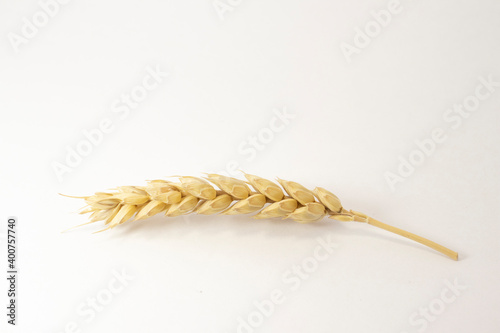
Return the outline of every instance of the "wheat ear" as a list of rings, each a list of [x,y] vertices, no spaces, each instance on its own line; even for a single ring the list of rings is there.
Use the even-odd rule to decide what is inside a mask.
[[[84,199],[87,205],[79,214],[90,213],[90,223],[103,221],[106,227],[98,232],[114,228],[135,216],[134,221],[147,218],[160,213],[170,217],[193,213],[208,215],[217,213],[228,215],[258,213],[252,216],[256,219],[279,218],[289,218],[301,223],[310,223],[321,219],[326,216],[339,221],[363,222],[413,240],[442,253],[453,259],[458,261],[458,253],[429,240],[406,231],[390,226],[359,212],[343,208],[338,197],[321,187],[317,187],[312,191],[295,182],[278,179],[279,184],[257,176],[245,173],[246,181],[215,174],[206,174],[205,179],[188,176],[178,176],[179,182],[174,182],[163,180],[149,180],[146,186],[121,186],[109,192],[98,192],[91,196],[79,197]],[[217,190],[211,183],[217,185]]]

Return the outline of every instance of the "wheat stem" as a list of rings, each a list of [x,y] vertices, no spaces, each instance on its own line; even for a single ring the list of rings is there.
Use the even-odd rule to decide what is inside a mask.
[[[404,230],[394,227],[372,218],[368,216],[366,223],[371,225],[388,231],[394,233],[412,240],[422,244],[435,250],[453,259],[454,260],[458,260],[458,253],[441,245],[429,240],[425,238]]]

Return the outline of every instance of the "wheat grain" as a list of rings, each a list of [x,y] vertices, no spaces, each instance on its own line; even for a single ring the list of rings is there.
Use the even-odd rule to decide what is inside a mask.
[[[205,179],[188,176],[178,176],[180,184],[164,180],[150,180],[145,187],[133,186],[120,186],[112,192],[97,192],[91,196],[73,198],[83,198],[87,205],[80,213],[85,214],[90,213],[90,223],[103,221],[106,227],[98,232],[114,228],[135,216],[136,221],[164,212],[166,216],[171,217],[192,213],[207,215],[218,213],[228,215],[258,213],[252,217],[256,219],[277,218],[288,218],[301,223],[310,223],[321,219],[325,216],[339,221],[352,222],[363,222],[386,230],[416,241],[440,252],[458,261],[458,253],[426,239],[403,230],[390,226],[359,212],[344,209],[338,197],[321,187],[317,187],[312,191],[293,181],[277,179],[288,196],[285,195],[281,187],[272,181],[250,174],[244,174],[248,182],[234,178],[213,174],[207,174]],[[219,189],[214,188],[210,182],[216,185]]]

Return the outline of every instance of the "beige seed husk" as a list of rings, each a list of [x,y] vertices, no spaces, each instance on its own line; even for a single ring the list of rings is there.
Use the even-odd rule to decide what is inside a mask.
[[[355,214],[353,215],[366,219],[369,217],[366,214],[359,212],[351,210],[350,209],[350,213]]]
[[[162,179],[155,179],[153,180],[149,180],[146,182],[150,185],[159,185],[161,186],[166,185],[170,185],[171,183],[172,182]]]
[[[333,214],[329,216],[329,218],[334,219],[340,221],[346,222],[350,221],[354,221],[354,217],[352,215],[340,214]]]
[[[94,202],[102,200],[111,198],[113,195],[112,193],[98,192],[97,192],[90,196],[84,197],[87,202],[89,201]]]
[[[92,212],[92,213],[90,216],[90,220],[91,222],[95,222],[104,220],[112,213],[113,209],[109,209],[107,210],[101,210]]]
[[[130,193],[119,193],[114,195],[113,198],[115,198],[120,199],[122,204],[140,205],[146,203],[150,200],[150,197],[147,195],[138,194],[129,192]]]
[[[154,200],[152,200],[149,202],[141,208],[140,209],[137,214],[135,220],[138,220],[147,218],[155,215],[166,209],[168,205],[165,203],[160,201]]]
[[[259,192],[264,195],[268,198],[273,201],[279,201],[283,199],[284,195],[283,191],[278,185],[273,182],[263,178],[253,175],[244,173],[244,175],[252,186]]]
[[[178,203],[182,200],[182,196],[180,192],[175,190],[171,190],[168,192],[164,193],[154,196],[153,195],[154,200],[160,201],[165,203],[168,204],[174,204]]]
[[[301,207],[297,209],[292,213],[287,216],[287,218],[290,218],[300,223],[309,223],[314,222],[320,219],[325,216],[325,208],[322,204],[315,202],[306,203],[304,207]]]
[[[94,195],[85,199],[86,202],[92,207],[96,209],[102,209],[106,210],[112,208],[113,208],[121,202],[121,200],[117,198],[113,198],[109,196]]]
[[[201,199],[207,200],[211,200],[215,198],[217,194],[215,189],[206,181],[200,178],[188,176],[178,177],[187,192],[192,195]]]
[[[122,193],[133,193],[141,195],[147,195],[147,193],[145,190],[135,186],[121,186],[117,188],[118,191]]]
[[[186,214],[190,212],[195,208],[199,201],[199,198],[189,195],[185,197],[184,197],[181,202],[171,205],[169,209],[167,211],[165,215],[171,217],[179,216],[182,215]]]
[[[284,217],[288,215],[297,209],[298,204],[295,199],[289,198],[290,199],[285,199],[281,201],[273,203],[254,216],[252,218],[260,219],[280,217]]]
[[[349,212],[345,210],[343,210],[342,213],[345,214],[347,213],[353,217],[353,221],[360,222],[368,222],[369,217],[365,214],[360,212],[358,212],[351,210]]]
[[[226,194],[223,194],[219,195],[214,199],[203,202],[195,211],[199,214],[209,215],[218,213],[224,210],[230,205],[233,200],[233,199],[230,195]]]
[[[278,182],[282,185],[286,192],[293,198],[297,200],[300,204],[304,205],[308,203],[315,202],[315,198],[313,192],[296,182],[283,180],[278,178]]]
[[[314,195],[318,198],[318,200],[330,210],[333,212],[337,213],[342,211],[342,206],[339,198],[332,193],[320,187],[316,187],[313,191]]]
[[[173,187],[175,189],[181,193],[182,197],[188,196],[189,194],[184,188],[181,183],[170,183],[169,185]]]
[[[363,222],[402,236],[420,243],[444,254],[457,261],[459,255],[450,249],[414,234],[383,223],[364,214],[353,210],[349,211],[343,208],[339,199],[332,193],[322,188],[318,187],[312,192],[296,182],[277,179],[290,197],[285,197],[282,190],[278,185],[263,178],[248,174],[244,174],[249,183],[258,193],[253,194],[245,182],[237,179],[209,173],[207,178],[222,190],[217,190],[208,182],[200,178],[188,176],[179,176],[180,183],[174,183],[163,180],[154,180],[148,181],[147,186],[120,186],[109,192],[97,192],[93,195],[73,198],[84,199],[87,204],[80,212],[80,214],[90,213],[90,222],[84,224],[102,221],[106,228],[100,231],[111,229],[135,216],[135,220],[147,218],[161,212],[168,216],[175,216],[194,212],[207,215],[223,212],[227,215],[257,213],[254,218],[259,219],[277,217],[286,217],[301,223],[313,222],[328,214],[330,218],[342,221]],[[271,204],[264,208],[266,201]],[[229,207],[234,200],[236,204]],[[319,201],[315,202],[315,195]]]
[[[167,192],[171,190],[176,190],[172,186],[165,184],[162,185],[158,183],[149,183],[148,185],[144,187],[144,191],[148,194],[146,195],[154,196],[162,194]]]
[[[226,215],[247,214],[252,213],[256,211],[261,209],[266,203],[266,197],[262,194],[254,194],[247,198],[239,201],[225,211],[220,214]]]
[[[244,181],[235,178],[229,177],[224,176],[216,174],[207,174],[206,179],[218,186],[220,189],[233,197],[240,200],[247,198],[251,192],[249,188]]]
[[[164,193],[165,193],[171,190],[175,190],[175,186],[172,186],[172,182],[163,180],[150,180],[146,183],[148,184],[142,189],[145,191],[150,195],[158,195]]]
[[[137,206],[133,205],[123,205],[118,212],[113,218],[110,223],[110,227],[112,228],[119,224],[121,224],[126,221],[130,218],[135,214],[137,210]]]
[[[109,224],[114,218],[118,213],[120,210],[122,206],[123,205],[118,205],[114,208],[113,208],[105,220],[105,224]]]
[[[357,216],[354,216],[353,218],[355,222],[367,222],[369,221],[365,218]]]

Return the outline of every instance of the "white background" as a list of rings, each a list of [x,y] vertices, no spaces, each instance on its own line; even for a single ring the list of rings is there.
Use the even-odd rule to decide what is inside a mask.
[[[355,45],[356,31],[376,22],[370,12],[387,9],[389,1],[231,1],[231,10],[219,14],[211,1],[74,1],[60,5],[56,14],[16,48],[11,41],[42,8],[36,0],[0,3],[1,214],[1,266],[6,268],[5,222],[11,214],[19,218],[18,235],[19,294],[18,327],[6,325],[6,279],[1,278],[1,332],[64,332],[68,323],[75,322],[81,332],[237,332],[239,320],[260,319],[254,302],[269,301],[272,290],[284,291],[284,301],[249,332],[498,332],[500,328],[500,267],[499,86],[455,129],[443,117],[448,109],[474,95],[481,76],[500,83],[500,4],[496,1],[402,1],[389,23],[348,61],[340,46]],[[364,224],[344,223],[326,219],[310,226],[287,221],[253,220],[245,216],[193,216],[168,219],[161,216],[94,235],[103,225],[93,224],[62,234],[63,229],[86,222],[86,217],[75,213],[82,205],[81,200],[62,197],[57,194],[85,195],[120,185],[143,185],[145,180],[179,174],[200,176],[202,172],[226,171],[228,163],[261,177],[294,180],[310,188],[321,185],[338,195],[346,208],[360,210],[380,220],[430,238],[461,253],[457,262],[411,241]],[[444,129],[447,138],[392,189],[384,175],[398,172],[399,157],[406,159],[418,149],[415,141],[427,140],[436,127]],[[103,119],[111,119],[113,128],[60,182],[52,165],[65,162],[68,147],[74,150]],[[112,108],[115,102],[139,86],[148,71],[157,67],[170,75],[124,118]],[[295,291],[284,278],[294,266],[311,259],[320,237],[330,236],[338,247],[303,280]],[[91,319],[76,312],[90,298],[104,294],[115,273],[123,271],[135,278]],[[295,116],[252,156],[248,137],[264,135],[277,110]],[[448,304],[439,299],[453,296],[446,282],[467,286]],[[432,321],[418,311],[434,306]]]

